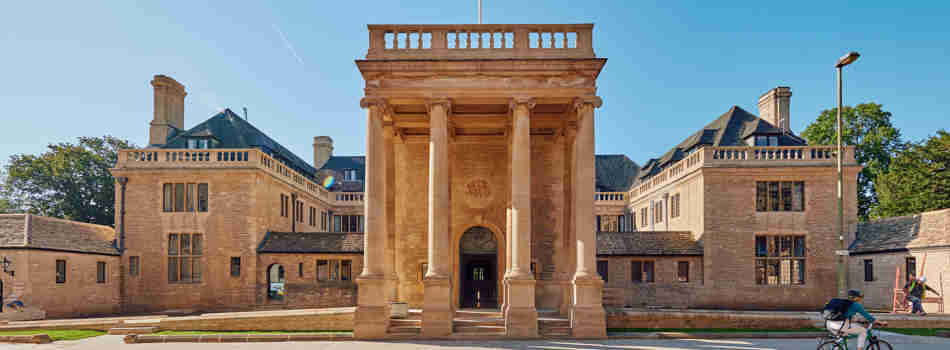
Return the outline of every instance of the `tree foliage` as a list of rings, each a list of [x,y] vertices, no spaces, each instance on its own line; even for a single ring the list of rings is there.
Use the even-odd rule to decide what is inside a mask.
[[[876,176],[886,172],[891,163],[893,155],[905,148],[905,144],[901,139],[900,131],[891,124],[891,113],[883,110],[882,105],[874,103],[865,103],[854,107],[846,106],[842,108],[842,144],[855,146],[855,158],[864,168],[858,175],[857,191],[858,197],[858,218],[863,221],[868,220],[870,212],[880,202],[875,188]],[[837,108],[822,111],[818,118],[805,129],[802,135],[810,145],[835,145],[837,141],[836,130]]]
[[[879,217],[885,217],[905,215],[946,208],[950,208],[950,134],[945,130],[939,130],[937,134],[922,142],[912,145],[895,156],[887,172],[879,174],[875,183],[876,191],[879,197],[879,205],[872,210],[872,215]]]
[[[80,137],[77,144],[69,143],[50,144],[47,151],[39,155],[19,154],[12,155],[6,168],[7,174],[3,185],[6,199],[29,212],[42,215],[111,226],[114,222],[114,179],[108,170],[116,164],[118,149],[135,147],[127,141],[108,136],[103,137]]]

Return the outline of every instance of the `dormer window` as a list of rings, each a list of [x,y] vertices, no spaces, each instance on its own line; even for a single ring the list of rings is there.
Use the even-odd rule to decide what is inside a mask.
[[[357,181],[359,180],[357,176],[357,170],[355,169],[344,169],[343,172],[344,177],[344,181]]]
[[[777,135],[754,135],[747,138],[747,143],[751,146],[779,146],[778,137]]]
[[[204,138],[188,138],[187,141],[187,149],[206,149],[213,148],[213,143],[212,139]]]

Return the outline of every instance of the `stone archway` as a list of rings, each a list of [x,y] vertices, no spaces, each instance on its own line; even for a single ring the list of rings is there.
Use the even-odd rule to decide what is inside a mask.
[[[465,231],[459,241],[459,277],[460,281],[459,296],[459,307],[464,308],[497,308],[499,302],[497,283],[500,277],[498,271],[498,243],[492,231],[484,226],[475,226]]]
[[[285,285],[285,271],[283,266],[275,263],[269,266],[267,270],[267,300],[276,301],[283,301],[286,292]]]

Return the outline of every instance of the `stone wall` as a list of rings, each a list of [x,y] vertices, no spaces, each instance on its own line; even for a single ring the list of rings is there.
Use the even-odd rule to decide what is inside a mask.
[[[611,307],[642,307],[651,306],[674,307],[688,307],[696,302],[695,297],[697,293],[703,286],[702,257],[688,256],[665,256],[621,257],[613,256],[609,257],[598,257],[598,261],[608,261],[608,274],[604,289],[604,305]],[[632,282],[631,261],[654,262],[654,282]],[[689,273],[687,282],[680,282],[677,275],[678,264],[681,260],[689,263]]]
[[[6,273],[0,273],[4,298],[15,292],[28,308],[35,308],[46,311],[46,318],[85,317],[120,313],[119,283],[120,269],[118,256],[35,250],[6,250],[3,255],[12,262],[13,277]],[[56,283],[56,260],[66,260],[66,283]],[[97,262],[106,262],[106,276],[105,283],[97,283]],[[13,312],[5,307],[3,312]]]
[[[357,286],[354,279],[362,272],[363,258],[361,254],[263,254],[258,256],[257,285],[258,299],[264,300],[263,304],[269,306],[280,306],[288,308],[318,308],[352,306],[356,306]],[[329,280],[321,281],[317,279],[316,260],[348,260],[352,263],[350,280]],[[286,292],[282,299],[272,299],[267,296],[268,286],[267,271],[272,264],[279,264],[284,267]]]
[[[868,308],[891,310],[893,306],[893,294],[895,287],[902,288],[906,281],[906,259],[913,256],[916,260],[917,273],[924,269],[922,276],[927,277],[927,284],[944,296],[950,289],[950,248],[937,248],[935,249],[915,249],[905,252],[899,252],[853,255],[849,257],[849,288],[860,290],[866,295],[862,303]],[[864,260],[871,260],[873,271],[873,281],[865,281]],[[938,305],[934,303],[924,303],[924,307],[926,312],[938,312]],[[895,284],[896,272],[899,268],[901,277],[899,283]],[[950,311],[950,305],[944,297],[944,311]],[[926,297],[936,297],[933,292],[928,291]],[[926,266],[922,265],[926,255]]]

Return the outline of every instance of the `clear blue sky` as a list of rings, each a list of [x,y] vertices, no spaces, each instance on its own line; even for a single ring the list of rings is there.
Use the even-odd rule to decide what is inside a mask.
[[[46,144],[106,133],[145,145],[152,108],[151,76],[167,73],[187,86],[186,129],[204,120],[223,108],[248,107],[251,122],[305,159],[311,159],[313,135],[333,136],[337,155],[364,154],[365,114],[358,106],[363,84],[353,60],[364,56],[367,46],[366,23],[475,23],[477,1],[360,1],[241,2],[157,1],[71,2],[5,1],[0,7],[0,162],[5,163],[12,153],[42,153]],[[835,102],[834,61],[847,51],[858,50],[863,57],[846,70],[845,104],[873,101],[884,104],[907,139],[918,140],[950,126],[948,88],[950,80],[950,5],[943,1],[822,1],[742,2],[551,1],[485,0],[485,23],[595,23],[594,41],[596,54],[609,60],[599,80],[599,94],[606,102],[597,112],[597,154],[624,153],[640,164],[670,148],[735,104],[755,114],[758,95],[779,85],[792,87],[792,127],[797,133]]]

